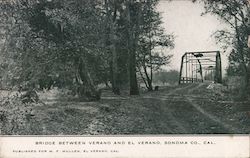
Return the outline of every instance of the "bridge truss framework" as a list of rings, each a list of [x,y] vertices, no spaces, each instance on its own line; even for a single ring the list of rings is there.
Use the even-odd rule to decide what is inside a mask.
[[[222,76],[221,59],[220,52],[218,51],[203,51],[199,52],[186,52],[182,57],[180,72],[179,79],[179,84],[184,83],[188,83],[203,82],[208,81],[218,83],[222,83]]]

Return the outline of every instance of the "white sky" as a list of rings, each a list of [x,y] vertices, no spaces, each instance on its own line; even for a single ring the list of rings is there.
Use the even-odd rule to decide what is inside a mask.
[[[215,16],[209,15],[201,16],[201,14],[204,10],[202,4],[197,3],[193,3],[188,0],[178,0],[170,2],[162,0],[159,4],[158,9],[162,14],[163,26],[168,33],[172,33],[176,36],[175,41],[175,48],[170,53],[174,55],[172,61],[168,69],[172,69],[179,70],[181,62],[181,57],[185,52],[192,51],[210,51],[217,50],[221,51],[222,61],[222,66],[224,70],[227,65],[227,57],[226,53],[222,53],[223,51],[218,44],[217,46],[215,40],[211,35],[217,30],[225,28],[226,25],[219,21]]]

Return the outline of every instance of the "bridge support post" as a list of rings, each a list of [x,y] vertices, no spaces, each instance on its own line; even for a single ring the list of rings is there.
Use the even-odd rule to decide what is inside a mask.
[[[179,84],[181,84],[182,78],[183,64],[184,58],[186,54],[186,52],[182,57],[180,70],[179,79]]]

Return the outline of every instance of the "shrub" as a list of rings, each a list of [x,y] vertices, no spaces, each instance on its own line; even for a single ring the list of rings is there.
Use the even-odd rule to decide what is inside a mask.
[[[9,96],[5,98],[3,98],[0,102],[0,134],[9,135],[16,135],[26,133],[30,133],[30,125],[31,121],[34,116],[32,109],[35,103],[26,103],[28,104],[23,103],[20,97],[17,92],[17,95]]]

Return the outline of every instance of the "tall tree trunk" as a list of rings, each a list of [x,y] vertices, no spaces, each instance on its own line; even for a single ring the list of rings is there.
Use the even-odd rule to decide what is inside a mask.
[[[107,23],[110,24],[110,29],[111,45],[112,58],[111,65],[111,74],[112,86],[112,90],[114,94],[120,95],[119,75],[118,62],[118,53],[116,48],[117,43],[116,45],[118,39],[117,38],[115,25],[116,23],[117,9],[116,2],[115,0],[113,1],[114,5],[113,17],[110,13],[109,9],[109,5],[111,3],[107,0],[105,0],[105,3],[107,15]]]
[[[129,0],[127,3],[127,11],[128,29],[128,45],[129,65],[129,72],[130,90],[130,95],[138,95],[139,93],[138,85],[137,81],[136,68],[136,52],[137,38],[135,33],[132,27],[131,26],[130,7],[131,3]]]
[[[148,34],[149,40],[149,58],[150,62],[149,60],[150,64],[150,74],[148,75],[145,63],[144,65],[144,69],[147,79],[149,87],[148,89],[149,91],[153,91],[152,80],[153,82],[153,72],[152,57],[152,43],[151,39],[152,41],[151,28],[152,30],[151,26],[151,22],[150,25],[149,23],[150,27]],[[150,11],[150,7],[148,6],[149,7],[148,10],[148,15]],[[150,22],[151,20],[151,15],[150,17]]]
[[[147,80],[148,88],[149,91],[153,91],[152,81],[150,76],[148,74],[146,66],[147,65],[143,65],[144,72]]]
[[[152,91],[153,89],[152,83],[153,79],[153,72],[152,57],[152,52],[151,48],[152,50],[151,46],[152,48],[151,43],[152,43],[151,40],[152,36],[151,38],[150,30],[149,33],[149,41],[150,39],[149,48],[150,62],[150,78],[148,77],[147,76],[148,80],[149,89],[147,90]],[[148,76],[147,73],[147,71],[144,67],[146,75]]]
[[[116,43],[117,37],[115,32],[114,23],[112,23],[111,29],[112,43],[112,90],[114,94],[120,95],[120,91],[119,80],[118,81],[119,77],[118,60],[118,54],[116,53],[118,53],[116,49]]]
[[[143,74],[141,70],[141,68],[142,67],[138,66],[138,69],[141,77],[147,89],[149,89],[148,83]]]
[[[129,56],[129,70],[130,86],[130,95],[138,95],[139,93],[138,85],[137,80],[136,70],[136,66],[135,61],[136,63],[135,54],[136,53],[134,49],[132,49],[134,48],[130,49]],[[134,47],[133,45],[132,47]]]
[[[149,91],[152,91],[153,89],[152,81],[153,81],[153,65],[152,65],[152,51],[151,51],[151,46],[150,46],[150,79],[148,80],[150,88]],[[151,42],[150,42],[151,43]],[[150,44],[151,45],[151,44]]]
[[[84,57],[80,57],[79,60],[78,71],[80,80],[81,80],[80,84],[79,91],[80,96],[84,96],[89,100],[99,100],[101,96],[101,91],[97,90],[97,88],[94,83],[93,78],[91,76],[90,72],[89,72],[86,58],[86,54],[84,51]]]
[[[112,90],[114,94],[120,95],[120,90],[118,78],[119,76],[118,64],[117,61],[118,61],[118,57],[116,49],[116,45],[117,44],[113,43],[112,48]]]

